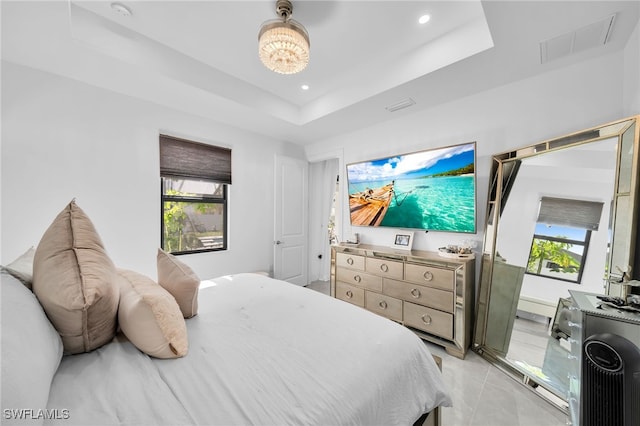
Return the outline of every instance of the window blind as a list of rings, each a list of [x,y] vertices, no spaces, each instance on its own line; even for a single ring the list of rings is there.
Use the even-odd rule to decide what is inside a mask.
[[[581,200],[545,197],[541,197],[538,219],[538,222],[547,224],[568,226],[578,228],[592,230],[598,230],[602,210],[604,202],[594,202]]]
[[[207,180],[225,184],[231,184],[231,149],[186,140],[160,134],[160,175],[164,177],[175,177]]]

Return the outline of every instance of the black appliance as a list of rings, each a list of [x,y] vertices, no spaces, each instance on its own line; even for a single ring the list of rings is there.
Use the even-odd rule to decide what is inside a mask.
[[[640,349],[633,343],[625,338],[618,335],[606,333],[592,335],[584,341],[582,356],[581,401],[580,405],[581,411],[581,426],[640,426]]]

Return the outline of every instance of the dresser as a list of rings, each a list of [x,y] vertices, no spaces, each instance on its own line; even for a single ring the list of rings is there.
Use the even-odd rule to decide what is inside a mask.
[[[571,345],[569,380],[569,392],[568,399],[571,424],[575,426],[593,423],[583,418],[585,414],[581,406],[590,399],[583,393],[581,383],[584,379],[583,374],[583,348],[585,340],[591,336],[603,333],[611,333],[623,337],[640,348],[640,314],[628,312],[609,307],[599,308],[600,302],[596,294],[570,290],[571,300],[570,310],[571,314],[569,341]],[[615,377],[613,373],[608,373],[608,376]],[[603,382],[600,386],[604,386]]]
[[[474,302],[475,260],[445,258],[434,252],[413,250],[409,251],[396,250],[387,247],[362,244],[356,246],[332,245],[331,268],[331,296],[358,306],[395,321],[411,329],[421,338],[444,347],[449,354],[464,359],[471,342]]]

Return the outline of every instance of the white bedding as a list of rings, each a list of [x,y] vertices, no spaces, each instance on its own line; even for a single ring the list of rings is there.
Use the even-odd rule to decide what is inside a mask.
[[[139,351],[120,334],[111,343],[90,353],[64,357],[53,380],[48,406],[48,410],[60,410],[60,419],[49,419],[46,423],[89,425],[240,425],[253,424],[276,425],[410,425],[423,414],[438,406],[451,406],[451,401],[432,356],[422,341],[402,326],[359,308],[310,290],[255,274],[239,274],[203,282],[199,296],[199,312],[196,317],[186,320],[189,339],[189,353],[185,358],[165,360],[151,358]]]

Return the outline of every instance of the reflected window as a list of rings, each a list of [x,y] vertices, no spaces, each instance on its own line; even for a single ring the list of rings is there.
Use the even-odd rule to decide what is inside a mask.
[[[588,245],[591,234],[590,230],[538,223],[534,235],[527,266],[526,273],[580,284],[586,258]]]
[[[598,230],[604,203],[591,201],[549,197],[542,197],[540,201],[537,221],[527,265],[526,273],[576,283],[581,283],[591,232]]]

